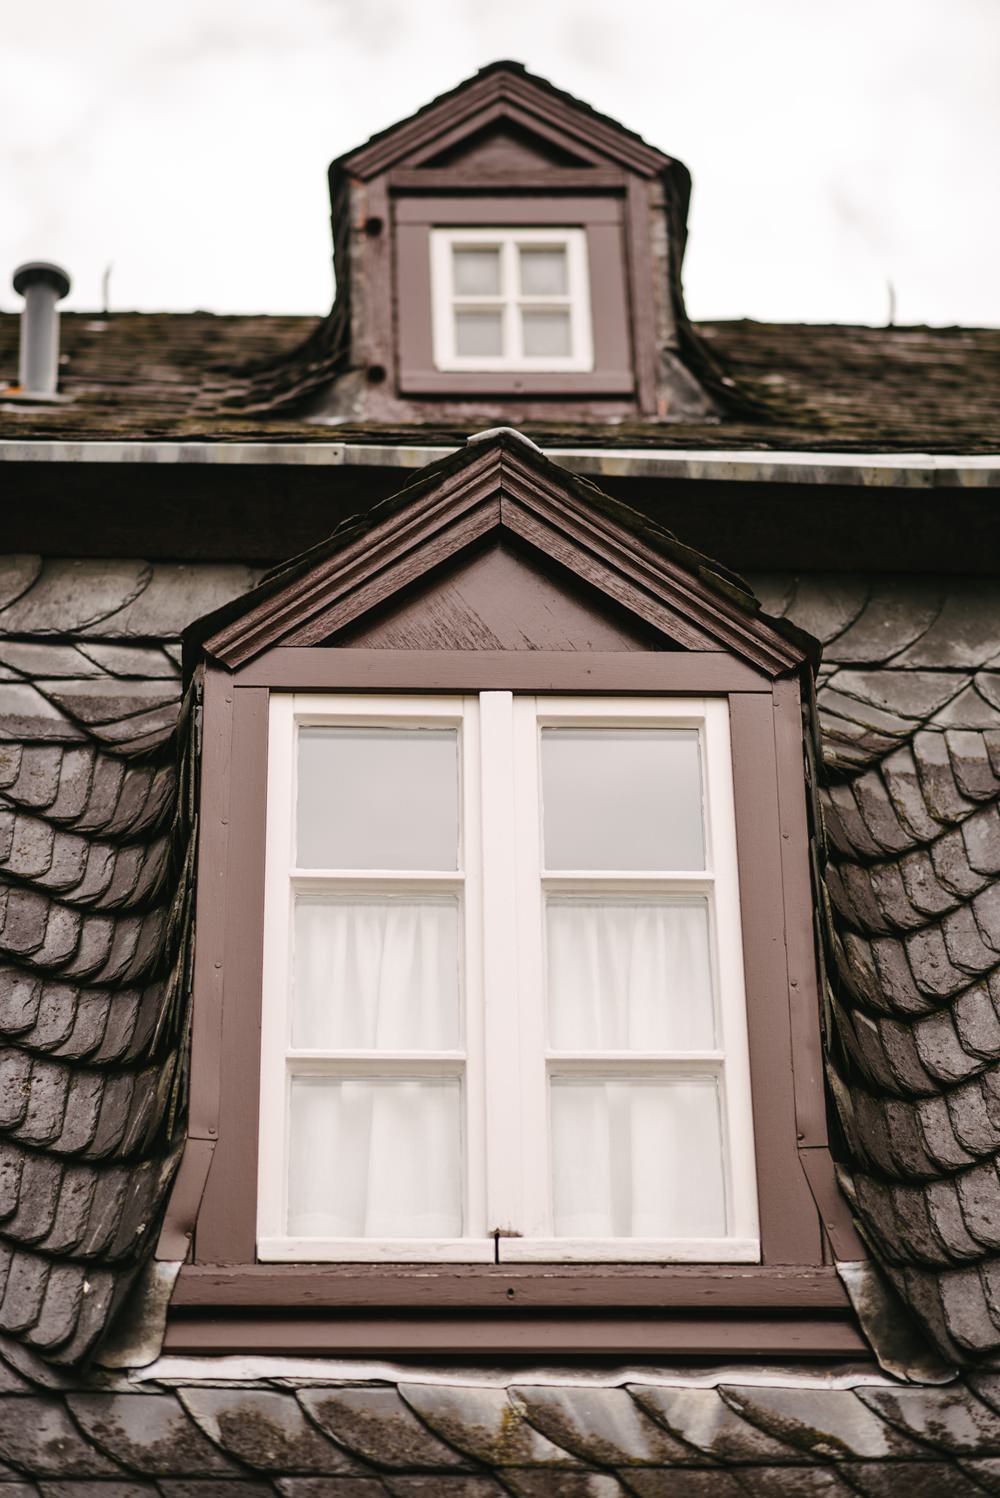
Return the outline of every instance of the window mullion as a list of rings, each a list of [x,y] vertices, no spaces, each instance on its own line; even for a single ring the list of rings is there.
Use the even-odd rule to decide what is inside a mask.
[[[511,894],[514,876],[514,837],[512,813],[513,741],[513,697],[509,691],[484,691],[480,696],[480,766],[482,865],[482,960],[486,1070],[486,1231],[519,1232],[523,1214],[521,1163],[524,1125],[517,1018],[518,969],[516,952],[517,926]]]
[[[545,1059],[547,1023],[543,925],[544,913],[541,881],[540,794],[538,747],[538,700],[533,697],[518,697],[514,705],[514,822],[516,850],[514,903],[517,915],[521,1087],[524,1135],[522,1165],[524,1213],[519,1231],[528,1239],[550,1236],[551,1224],[547,1064]]]

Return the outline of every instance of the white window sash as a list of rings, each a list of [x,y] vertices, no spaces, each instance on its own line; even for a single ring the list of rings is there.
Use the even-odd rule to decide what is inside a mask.
[[[581,228],[503,228],[431,229],[430,248],[433,348],[435,368],[443,371],[488,372],[589,372],[595,366],[586,231]],[[567,290],[565,294],[534,296],[522,293],[519,282],[518,250],[532,245],[565,249],[567,258]],[[467,247],[495,248],[500,252],[501,290],[496,294],[461,296],[455,292],[453,270],[453,249]],[[527,356],[523,350],[521,309],[568,311],[571,349],[569,355]],[[502,329],[502,353],[495,356],[458,354],[455,341],[455,309],[500,312]]]
[[[267,1260],[444,1261],[595,1261],[752,1262],[760,1259],[728,712],[719,699],[523,697],[491,690],[476,697],[373,697],[272,694],[268,784],[258,1221],[258,1255]],[[453,1075],[464,1079],[464,1237],[456,1239],[324,1239],[292,1236],[284,1229],[288,1166],[287,1077],[294,1073],[370,1077]],[[551,1075],[674,1077],[685,1074],[713,1076],[719,1081],[727,1235],[709,1239],[577,1239],[553,1235],[549,1110]],[[460,891],[463,903],[463,1049],[456,1051],[407,1053],[292,1049],[290,1045],[290,931],[293,893],[298,889]],[[702,896],[707,898],[717,1027],[716,1049],[698,1051],[559,1051],[546,1049],[544,903],[547,893],[605,893],[609,890]],[[292,865],[297,725],[333,723],[459,726],[461,790],[461,850],[458,871],[300,870]],[[540,728],[596,725],[696,727],[701,745],[707,867],[692,871],[566,871],[550,874],[541,868]]]

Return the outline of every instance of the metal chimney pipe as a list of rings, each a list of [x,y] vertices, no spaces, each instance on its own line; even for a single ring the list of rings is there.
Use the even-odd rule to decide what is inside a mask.
[[[57,392],[59,345],[59,313],[57,303],[69,293],[71,283],[68,274],[58,265],[40,261],[23,264],[14,272],[13,288],[25,298],[20,327],[19,387],[24,394],[32,396],[54,396]]]

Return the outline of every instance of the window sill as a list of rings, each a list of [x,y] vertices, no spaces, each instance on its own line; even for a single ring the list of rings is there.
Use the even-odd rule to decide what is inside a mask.
[[[631,371],[597,370],[585,372],[446,371],[435,369],[406,369],[400,378],[400,387],[402,394],[421,394],[450,395],[465,397],[476,395],[603,396],[631,396],[634,392],[634,377]]]
[[[677,1355],[858,1357],[870,1355],[833,1267],[590,1265],[257,1265],[184,1265],[173,1293],[163,1352],[198,1356],[248,1353],[331,1356],[602,1356],[657,1357]]]
[[[621,1265],[632,1263],[646,1263],[663,1267],[675,1264],[702,1264],[759,1263],[761,1246],[755,1237],[705,1240],[659,1240],[525,1239],[502,1236],[497,1244],[492,1236],[484,1239],[416,1240],[325,1239],[294,1237],[262,1237],[258,1242],[258,1259],[270,1263],[378,1263],[411,1264],[516,1262],[559,1265],[565,1263]]]
[[[360,1264],[277,1263],[242,1265],[185,1264],[180,1271],[171,1306],[184,1311],[228,1311],[244,1308],[297,1310],[365,1307],[371,1310],[494,1310],[515,1305],[532,1310],[613,1309],[781,1310],[787,1312],[848,1311],[849,1300],[834,1267],[827,1266],[595,1264]]]

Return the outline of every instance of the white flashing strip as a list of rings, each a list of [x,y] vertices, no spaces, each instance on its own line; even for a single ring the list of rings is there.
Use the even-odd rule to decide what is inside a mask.
[[[860,1365],[842,1365],[837,1371],[790,1366],[764,1367],[732,1363],[697,1372],[679,1368],[642,1366],[592,1370],[554,1365],[519,1368],[458,1367],[448,1369],[390,1362],[332,1358],[322,1359],[270,1356],[185,1357],[166,1355],[144,1368],[129,1372],[128,1382],[179,1384],[227,1381],[248,1382],[259,1380],[353,1384],[372,1382],[448,1386],[506,1387],[512,1385],[550,1386],[619,1387],[629,1384],[707,1389],[724,1383],[763,1387],[849,1389],[866,1386],[900,1388],[898,1380]]]
[[[764,483],[841,484],[889,488],[988,488],[1000,485],[1000,455],[953,455],[725,450],[563,447],[546,447],[545,454],[577,474],[614,477],[646,477]],[[273,466],[360,466],[418,469],[455,451],[453,446],[334,442],[173,442],[59,441],[0,439],[0,462]]]

